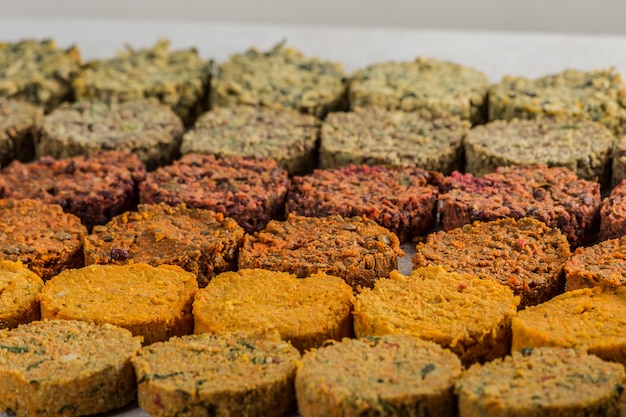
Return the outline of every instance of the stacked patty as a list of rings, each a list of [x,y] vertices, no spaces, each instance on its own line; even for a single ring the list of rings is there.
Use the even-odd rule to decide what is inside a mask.
[[[238,265],[240,269],[260,268],[269,270],[290,272],[301,278],[320,272],[340,277],[355,290],[361,287],[372,287],[377,279],[389,276],[390,272],[398,267],[398,256],[403,256],[404,252],[400,248],[398,239],[393,233],[364,217],[344,218],[338,215],[321,218],[312,218],[290,214],[285,222],[271,220],[264,229],[251,235],[246,235],[239,254]]]
[[[189,207],[209,209],[234,219],[249,233],[263,228],[271,219],[280,218],[284,210],[284,203],[289,179],[286,171],[279,167],[274,160],[237,157],[218,157],[211,155],[187,154],[174,163],[151,172],[140,186],[140,201],[145,204],[165,203],[171,205],[184,203]]]
[[[484,122],[486,118],[486,97],[489,86],[488,77],[480,71],[454,63],[425,57],[419,57],[413,61],[377,63],[355,72],[352,76],[349,86],[349,101],[352,109],[371,105],[389,109],[397,109],[405,111],[426,110],[432,113],[456,115],[475,124]]]
[[[622,181],[612,189],[609,196],[602,203],[600,214],[600,240],[619,238],[626,235],[626,185],[626,181]]]
[[[571,253],[566,237],[558,229],[547,227],[543,222],[530,218],[516,219],[502,219],[489,222],[475,222],[456,229],[429,234],[425,243],[418,243],[412,264],[416,267],[442,265],[448,270],[475,275],[480,278],[493,280],[501,284],[509,286],[521,299],[520,308],[541,303],[564,291],[564,277],[563,268]]]
[[[72,84],[76,99],[88,99],[110,103],[126,102],[147,98],[171,107],[174,112],[187,124],[191,124],[197,115],[203,110],[206,93],[208,86],[210,69],[206,62],[199,57],[196,49],[170,51],[169,40],[160,40],[151,48],[136,50],[129,48],[114,58],[89,62]]]
[[[100,150],[114,150],[137,154],[138,158],[150,169],[169,163],[178,155],[183,128],[182,122],[169,107],[142,100],[122,103],[107,103],[82,100],[58,108],[44,118],[37,140],[37,154],[41,156],[46,155],[61,158],[94,153]]]
[[[356,337],[381,336],[389,334],[407,334],[435,342],[457,354],[465,366],[478,361],[482,362],[503,356],[509,352],[511,340],[511,320],[515,315],[519,300],[510,289],[491,280],[483,280],[472,275],[447,272],[442,267],[425,267],[414,270],[410,276],[403,275],[396,271],[391,272],[389,279],[378,280],[373,289],[367,288],[357,295],[354,304],[354,328]]]
[[[525,167],[518,166],[500,167],[493,173],[477,178],[470,174],[454,173],[443,182],[443,192],[440,197],[439,206],[443,228],[449,230],[477,220],[486,221],[509,217],[513,218],[532,217],[544,222],[548,227],[559,227],[574,247],[595,240],[600,216],[600,184],[580,179],[568,168],[539,165]]]
[[[265,107],[238,106],[231,108],[219,108],[203,114],[196,122],[193,128],[184,135],[181,146],[181,153],[214,154],[220,156],[237,156],[273,159],[290,174],[302,174],[310,172],[317,164],[317,145],[319,133],[319,122],[314,116],[303,114],[290,108],[278,109]]]
[[[34,138],[40,123],[43,116],[43,112],[42,108],[21,100],[11,99],[4,98],[0,96],[0,167],[6,166],[13,160],[28,161],[34,157]]]
[[[81,62],[79,50],[73,46],[65,50],[59,49],[53,40],[40,40],[28,39],[15,43],[0,42],[0,97],[21,99],[42,107],[49,111],[72,96],[72,90],[71,83],[80,71]]]
[[[321,168],[337,168],[351,164],[384,165],[412,165],[424,169],[441,171],[447,174],[462,167],[462,140],[470,127],[469,122],[461,120],[457,117],[429,113],[392,111],[374,107],[369,107],[349,112],[336,112],[328,115],[321,129],[320,164]]]
[[[293,177],[290,186],[286,201],[286,212],[311,217],[321,217],[338,214],[344,217],[365,216],[396,234],[402,243],[415,236],[427,233],[436,223],[435,217],[438,188],[432,184],[441,179],[439,174],[412,167],[362,166],[350,166],[334,170],[316,170],[310,175]]]
[[[464,146],[466,161],[466,171],[476,176],[481,176],[494,171],[500,166],[545,164],[549,166],[564,166],[575,172],[579,177],[606,185],[610,184],[610,168],[615,137],[602,123],[581,120],[561,119],[494,121],[482,126],[477,126],[470,130],[464,140]]]
[[[584,71],[570,69],[533,80],[523,77],[504,76],[501,82],[489,87],[489,120],[534,119],[564,116],[601,122],[614,133],[620,135],[626,132],[626,101],[626,87],[621,76],[612,68]]]
[[[123,265],[141,262],[156,266],[164,264],[177,265],[196,276],[199,286],[203,287],[217,274],[235,269],[237,262],[237,252],[242,243],[244,232],[233,219],[224,217],[223,214],[202,209],[188,208],[183,204],[173,207],[163,204],[156,205],[138,205],[138,212],[127,212],[115,217],[107,225],[94,227],[93,233],[85,239],[85,264],[108,264]]]
[[[86,234],[86,230],[77,217],[71,214],[64,213],[60,206],[27,199],[22,200],[6,199],[0,199],[0,259],[10,261],[20,261],[39,276],[46,280],[66,269],[77,268],[83,266],[83,241]]]
[[[64,211],[76,215],[90,230],[94,225],[103,224],[115,216],[136,207],[137,184],[145,179],[146,172],[145,167],[135,155],[117,151],[102,151],[90,155],[59,159],[46,156],[34,162],[25,164],[15,160],[0,172],[0,198],[29,198],[60,205]]]

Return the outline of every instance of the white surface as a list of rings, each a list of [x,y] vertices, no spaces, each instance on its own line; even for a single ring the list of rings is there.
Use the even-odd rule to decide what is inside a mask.
[[[626,36],[576,36],[523,33],[422,30],[374,28],[370,29],[341,27],[234,24],[98,20],[38,19],[7,18],[0,12],[0,41],[15,41],[25,38],[54,38],[62,47],[75,43],[80,47],[84,59],[103,58],[111,56],[127,44],[137,48],[151,45],[160,37],[170,38],[176,48],[196,46],[203,57],[224,60],[232,53],[241,52],[253,45],[268,48],[283,39],[309,54],[344,63],[347,70],[351,71],[371,63],[387,60],[408,60],[421,55],[451,60],[474,67],[487,73],[493,82],[506,73],[535,77],[569,68],[588,69],[612,66],[626,74]],[[148,416],[140,410],[131,407],[119,412],[107,414],[128,417]],[[405,271],[410,269],[410,254],[402,264]]]
[[[240,21],[257,23],[332,24],[336,25],[387,26],[456,29],[543,31],[578,33],[626,33],[623,17],[626,13],[626,2],[617,0],[527,0],[523,1],[499,0],[316,0],[208,0],[108,0],[104,1],[84,0],[0,0],[0,15],[10,17],[136,18],[198,20],[209,22]]]

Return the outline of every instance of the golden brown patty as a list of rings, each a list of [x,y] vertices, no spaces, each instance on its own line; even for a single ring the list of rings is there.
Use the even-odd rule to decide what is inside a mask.
[[[41,278],[23,265],[22,262],[0,261],[0,329],[11,328],[17,327],[18,324],[23,324],[40,319],[40,310],[37,296],[44,284]]]

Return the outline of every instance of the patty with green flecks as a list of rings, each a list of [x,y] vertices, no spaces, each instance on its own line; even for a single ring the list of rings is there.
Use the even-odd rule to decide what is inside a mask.
[[[218,108],[204,114],[199,118],[193,128],[184,135],[181,146],[181,154],[193,153],[212,154],[220,156],[237,156],[273,159],[290,174],[300,174],[307,173],[317,166],[317,144],[319,133],[319,123],[314,116],[302,114],[296,110],[246,106],[239,106],[231,108]]]
[[[469,122],[461,120],[457,117],[432,115],[427,113],[390,111],[374,107],[370,107],[350,112],[336,112],[328,115],[321,128],[320,163],[321,168],[337,168],[351,164],[384,165],[410,165],[429,170],[440,171],[447,174],[456,169],[461,169],[463,165],[462,154],[462,140],[470,127]]]
[[[570,349],[554,348],[530,348],[513,352],[511,356],[481,365],[477,364],[468,369],[457,382],[455,388],[458,398],[460,417],[508,416],[523,417],[546,416],[562,417],[585,416],[596,416],[617,417],[623,414],[624,390],[626,376],[623,365],[604,361],[594,356]]]
[[[535,79],[530,79],[523,77],[505,76],[500,83],[491,86],[489,93],[489,120],[534,119],[561,116],[590,120],[602,123],[614,133],[620,135],[626,133],[626,87],[620,74],[612,68],[587,71],[570,69]]]
[[[351,109],[368,106],[376,106],[392,110],[413,111],[425,110],[435,114],[455,115],[474,124],[483,123],[486,119],[487,92],[489,87],[488,77],[480,71],[454,63],[426,57],[418,57],[414,61],[377,63],[355,72],[349,81],[349,100]]]
[[[53,40],[41,40],[29,39],[14,43],[0,42],[0,97],[22,99],[43,107],[49,111],[72,96],[72,89],[71,84],[73,80],[81,70],[80,54],[77,48],[72,46],[65,50],[59,49]]]
[[[378,416],[383,417],[451,417],[456,416],[456,400],[453,390],[454,383],[461,374],[462,368],[461,362],[456,355],[434,343],[406,335],[370,337],[357,339],[346,339],[306,353],[300,362],[296,376],[296,393],[300,415],[306,417]]]
[[[138,101],[111,104],[83,100],[72,104],[62,105],[44,118],[37,140],[37,152],[38,156],[49,155],[56,158],[62,158],[93,153],[100,150],[114,150],[135,153],[148,169],[153,169],[171,162],[178,154],[180,142],[184,129],[182,121],[169,107],[142,100]]]
[[[141,347],[141,338],[132,336],[129,331],[112,325],[101,325],[80,321],[51,320],[35,322],[9,330],[0,330],[0,409],[9,415],[21,417],[74,417],[101,413],[125,406],[135,398],[136,388],[135,374],[130,360]]]
[[[37,200],[23,199],[0,199],[0,259],[10,261],[20,261],[44,280],[49,279],[65,269],[81,267],[83,263],[83,240],[86,234],[86,229],[81,223],[79,218],[69,213],[64,213],[60,206],[53,204],[47,204]]]
[[[298,351],[287,342],[280,340],[278,334],[251,336],[232,334],[219,336],[204,334],[172,338],[168,341],[144,347],[132,361],[136,371],[138,386],[138,401],[141,408],[154,416],[165,416],[260,417],[280,417],[295,409],[294,381],[297,361],[300,357]]]
[[[135,50],[129,47],[114,58],[88,62],[80,76],[73,81],[74,92],[77,99],[90,99],[112,103],[130,101],[149,98],[168,106],[187,124],[191,124],[195,118],[203,109],[209,80],[210,66],[200,58],[196,49],[178,50],[171,51],[169,40],[160,40],[151,48]]]
[[[326,61],[316,57],[311,58],[296,49],[280,43],[267,51],[260,51],[254,47],[243,53],[232,55],[228,61],[222,63],[217,67],[216,74],[211,80],[211,107],[230,107],[238,105],[266,106],[278,109],[291,108],[322,118],[328,111],[342,110],[345,106],[345,72],[340,64]]]
[[[465,170],[479,177],[494,171],[498,166],[545,164],[549,166],[564,166],[575,172],[580,178],[599,182],[604,185],[609,185],[611,160],[615,139],[614,135],[602,124],[586,120],[564,119],[516,120],[509,121],[494,121],[481,126],[477,126],[470,130],[464,140],[466,163]]]
[[[43,109],[22,100],[4,98],[0,96],[0,166],[5,166],[15,159],[22,161],[30,161],[34,156],[34,139],[40,123],[43,117]]]

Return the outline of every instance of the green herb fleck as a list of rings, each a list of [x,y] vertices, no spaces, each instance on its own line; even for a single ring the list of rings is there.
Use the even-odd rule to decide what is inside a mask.
[[[25,353],[29,352],[29,348],[26,346],[12,346],[0,345],[0,349],[4,349],[12,353]]]
[[[431,363],[430,363],[426,365],[421,369],[421,376],[423,380],[427,375],[435,370],[435,365]]]

